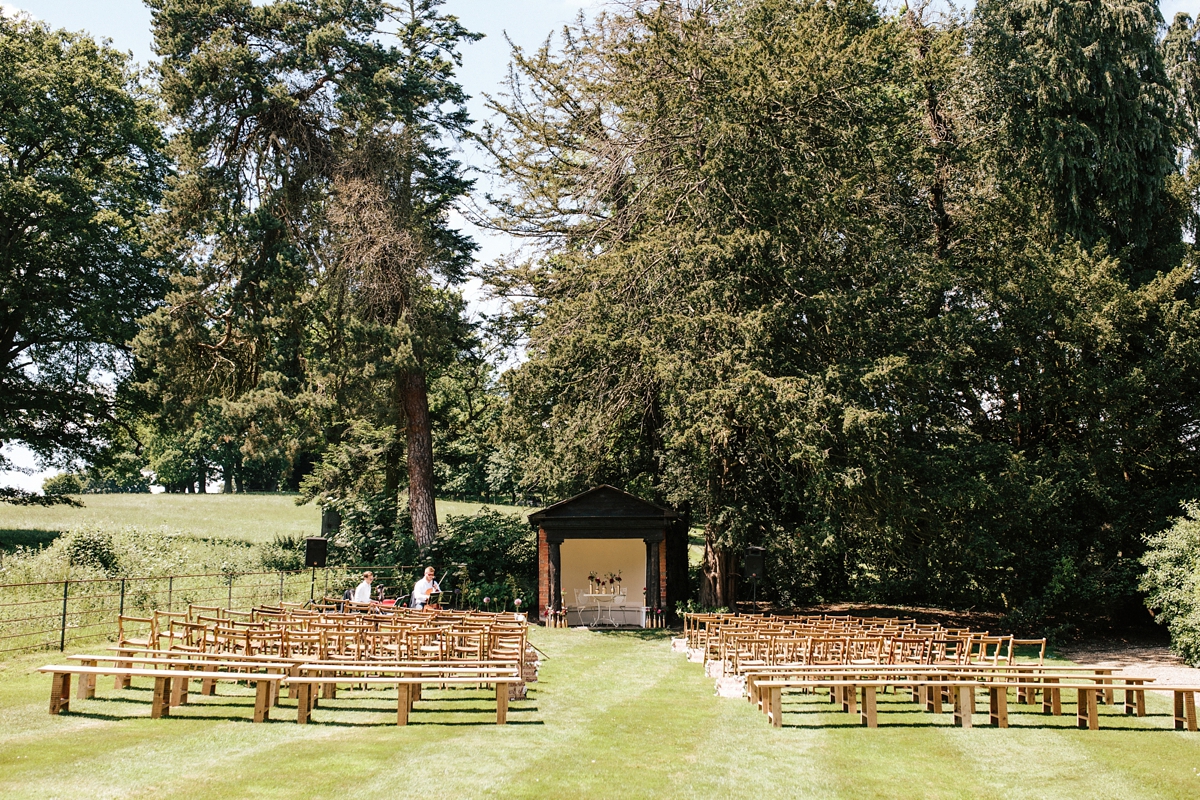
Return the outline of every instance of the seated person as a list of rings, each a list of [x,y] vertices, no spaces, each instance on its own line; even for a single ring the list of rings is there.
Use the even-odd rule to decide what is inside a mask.
[[[431,566],[425,569],[423,578],[415,583],[411,598],[411,607],[414,609],[422,609],[428,603],[429,595],[440,591],[440,587],[435,579],[436,575],[434,568]]]

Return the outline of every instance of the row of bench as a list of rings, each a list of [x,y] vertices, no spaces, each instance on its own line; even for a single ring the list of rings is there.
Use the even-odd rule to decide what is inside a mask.
[[[133,678],[150,678],[154,680],[150,717],[155,719],[169,716],[171,707],[188,704],[190,681],[201,681],[201,694],[214,695],[217,682],[249,683],[255,687],[254,722],[269,720],[270,709],[280,704],[281,689],[286,688],[297,703],[297,722],[307,724],[321,694],[326,698],[335,698],[338,684],[398,687],[397,724],[406,725],[414,703],[421,698],[422,685],[467,686],[494,685],[496,693],[496,724],[506,724],[510,688],[522,681],[518,663],[489,661],[442,663],[372,663],[272,661],[260,659],[195,658],[195,653],[163,658],[158,651],[136,654],[125,651],[115,655],[88,654],[70,657],[80,663],[42,666],[39,671],[51,675],[50,714],[69,712],[72,675],[78,676],[78,699],[95,698],[97,676],[108,675],[116,677],[116,688],[127,688]]]

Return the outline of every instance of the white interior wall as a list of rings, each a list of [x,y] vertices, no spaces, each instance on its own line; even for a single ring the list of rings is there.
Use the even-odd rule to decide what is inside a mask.
[[[621,587],[627,591],[626,605],[640,607],[645,605],[646,557],[646,543],[640,539],[565,539],[560,548],[562,601],[569,606],[575,606],[575,588],[585,592],[588,588],[588,574],[594,572],[602,577],[609,572],[621,572]]]

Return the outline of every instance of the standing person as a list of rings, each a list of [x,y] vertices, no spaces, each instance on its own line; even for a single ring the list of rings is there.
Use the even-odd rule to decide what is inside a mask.
[[[357,603],[370,603],[372,599],[371,594],[371,585],[374,577],[372,572],[368,571],[363,573],[363,581],[357,586],[353,595],[352,600]]]
[[[430,593],[441,591],[436,579],[436,572],[431,565],[425,569],[423,578],[415,583],[411,598],[411,607],[414,609],[422,609],[427,604]]]

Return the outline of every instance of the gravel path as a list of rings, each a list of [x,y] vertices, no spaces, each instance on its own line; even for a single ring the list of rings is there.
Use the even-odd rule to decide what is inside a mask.
[[[1077,663],[1100,666],[1120,667],[1131,673],[1136,672],[1156,679],[1158,683],[1180,685],[1200,685],[1200,669],[1189,667],[1178,657],[1170,653],[1167,645],[1098,640],[1071,644],[1058,649],[1061,655]]]

